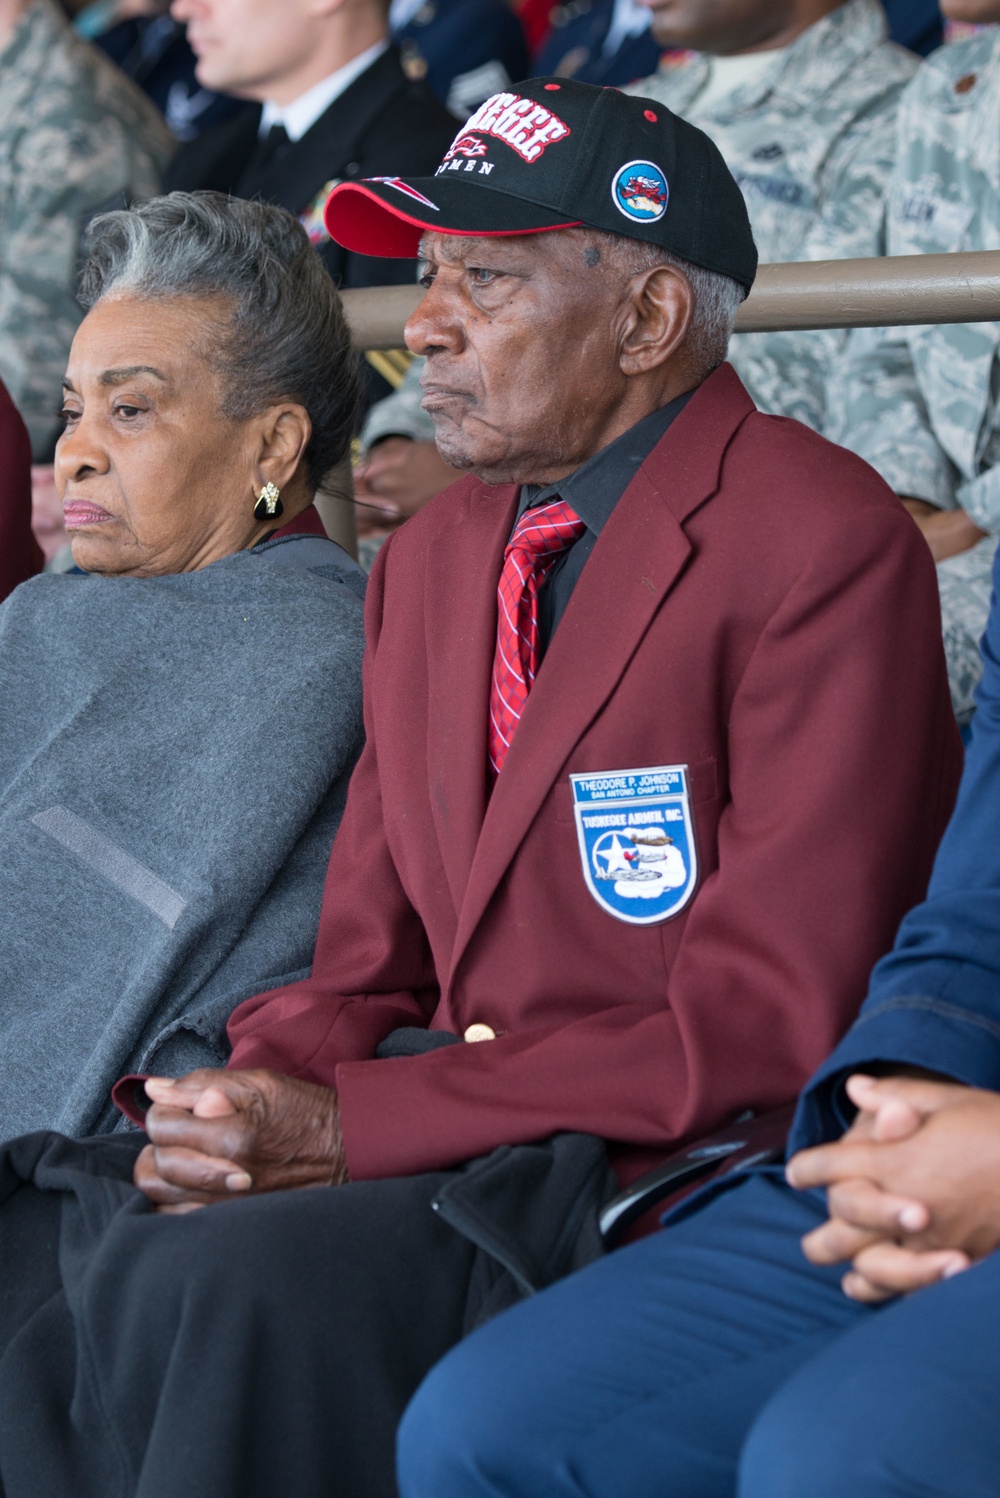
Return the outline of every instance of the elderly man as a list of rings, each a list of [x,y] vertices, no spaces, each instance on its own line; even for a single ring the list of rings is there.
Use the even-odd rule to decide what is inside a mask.
[[[1000,607],[995,605],[984,645],[985,670],[962,787],[925,902],[905,917],[892,952],[876,967],[862,1014],[802,1094],[790,1141],[788,1180],[776,1166],[740,1174],[685,1203],[664,1231],[623,1250],[500,1319],[449,1357],[424,1385],[401,1428],[400,1486],[405,1498],[735,1498],[991,1498],[1000,1473],[1000,1345],[996,1333],[1000,1278]]]
[[[884,253],[883,202],[894,153],[894,116],[900,93],[917,68],[916,59],[888,41],[885,14],[876,0],[646,0],[651,11],[653,35],[667,51],[656,75],[632,85],[630,92],[653,98],[703,129],[715,142],[743,189],[761,259],[776,261],[872,256]],[[367,460],[358,475],[357,493],[379,519],[392,523],[412,513],[450,477],[430,446],[434,434],[420,405],[416,371],[400,389],[372,410],[363,434]],[[740,335],[729,356],[758,406],[772,413],[792,416],[825,431],[827,374],[845,340],[841,331]]]
[[[172,0],[171,15],[187,24],[188,39],[198,59],[196,77],[205,87],[257,102],[260,108],[241,112],[180,149],[166,178],[167,190],[212,188],[244,197],[259,197],[289,209],[301,219],[328,270],[339,285],[354,286],[413,280],[414,268],[402,262],[391,267],[345,251],[328,238],[322,210],[334,182],[386,172],[428,170],[454,134],[455,121],[424,81],[408,78],[389,35],[389,0],[209,0]]]
[[[735,311],[754,275],[756,256],[741,195],[708,137],[650,102],[576,83],[542,79],[477,109],[434,176],[341,185],[326,212],[331,232],[352,251],[424,256],[426,296],[407,327],[409,345],[427,356],[426,396],[444,452],[469,476],[388,544],[376,567],[367,601],[366,742],[331,859],[312,978],[250,999],[233,1014],[231,1069],[145,1082],[148,1138],[75,1143],[47,1134],[14,1141],[0,1158],[0,1462],[6,1498],[48,1491],[84,1498],[121,1487],[150,1498],[393,1493],[392,1433],[403,1404],[429,1366],[479,1320],[599,1254],[595,1208],[620,1181],[674,1145],[743,1112],[782,1105],[850,1021],[866,970],[923,888],[956,781],[956,736],[947,701],[930,556],[895,497],[866,466],[797,425],[759,415],[724,356]],[[139,1115],[135,1079],[120,1087],[122,1106]],[[268,765],[252,793],[266,816]]]

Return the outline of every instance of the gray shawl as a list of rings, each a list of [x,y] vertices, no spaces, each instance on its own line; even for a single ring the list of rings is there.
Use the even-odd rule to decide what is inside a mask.
[[[116,1127],[108,1092],[119,1074],[135,1069],[173,1074],[225,1062],[225,1021],[243,998],[309,974],[330,847],[361,742],[362,573],[333,542],[313,538],[275,541],[193,573],[145,579],[48,574],[25,583],[0,608],[0,1139],[47,1126],[76,1135]]]

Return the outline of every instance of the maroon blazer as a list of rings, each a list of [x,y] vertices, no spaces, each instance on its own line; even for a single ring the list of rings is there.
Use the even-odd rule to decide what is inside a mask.
[[[0,602],[22,582],[41,571],[45,559],[32,533],[31,450],[27,429],[5,387],[0,382]]]
[[[338,1088],[349,1171],[354,1180],[426,1171],[567,1128],[604,1136],[629,1175],[638,1151],[664,1151],[749,1109],[766,1109],[790,1100],[857,1013],[872,962],[890,946],[899,917],[922,896],[957,785],[961,754],[948,696],[934,568],[925,542],[893,494],[867,465],[792,421],[759,415],[731,367],[723,366],[704,383],[637,474],[602,532],[546,655],[496,787],[488,796],[486,722],[496,623],[496,585],[519,491],[463,478],[383,546],[368,590],[365,704],[368,737],[331,856],[312,979],[244,1002],[230,1021],[234,1066],[265,1066]],[[681,763],[689,767],[700,882],[684,911],[658,925],[630,925],[605,912],[586,888],[568,775]],[[496,1038],[402,1058],[373,1060],[376,1046],[396,1026],[427,1025],[463,1034],[473,1024],[490,1026]]]

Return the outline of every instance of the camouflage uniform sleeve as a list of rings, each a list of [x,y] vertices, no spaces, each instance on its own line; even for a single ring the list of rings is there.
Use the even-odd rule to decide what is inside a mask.
[[[369,413],[361,434],[362,448],[366,451],[378,441],[391,436],[402,436],[415,441],[434,441],[435,431],[432,420],[419,406],[422,392],[419,381],[425,362],[423,358],[414,358],[399,389],[374,405]]]
[[[830,154],[819,184],[823,208],[797,259],[810,260],[877,257],[885,253],[884,204],[894,156],[895,95],[853,121]],[[843,330],[828,330],[741,335],[734,340],[732,359],[762,409],[799,419],[817,431],[828,432],[827,400],[830,372],[843,351],[847,336]]]
[[[964,510],[979,528],[995,535],[1000,532],[1000,466],[993,466],[959,485],[955,493],[955,503]]]
[[[829,384],[827,436],[867,460],[898,494],[925,500],[945,509],[955,508],[962,503],[956,492],[957,471],[934,436],[927,407],[918,383],[905,329],[859,329],[851,335],[844,354],[834,367]]]
[[[0,171],[0,373],[28,426],[36,461],[48,461],[58,428],[57,410],[69,347],[83,314],[74,294],[82,230],[92,213],[120,194],[153,195],[159,188],[159,168],[169,155],[169,138],[152,105],[109,64],[77,40],[54,10],[43,7],[27,12],[26,42],[4,87],[19,85],[24,97],[17,110],[8,114]]]
[[[76,182],[51,170],[53,155],[65,161],[79,145],[67,131],[42,130],[24,140],[26,149],[14,175],[13,191],[8,199],[0,276],[0,372],[27,424],[36,457],[44,456],[57,428],[56,411],[60,384],[73,334],[83,314],[73,290],[80,226],[80,207]]]

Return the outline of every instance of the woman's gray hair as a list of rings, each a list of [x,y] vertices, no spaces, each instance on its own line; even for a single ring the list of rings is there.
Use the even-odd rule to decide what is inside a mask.
[[[652,243],[601,231],[593,237],[611,248],[613,262],[627,278],[665,264],[680,270],[691,285],[695,303],[692,321],[686,340],[686,347],[694,359],[699,377],[704,377],[725,360],[737,313],[747,294],[742,284],[726,275],[704,269]]]
[[[311,482],[319,488],[330,469],[345,456],[358,423],[361,394],[360,368],[340,300],[303,227],[288,210],[203,190],[195,193],[175,192],[126,210],[104,213],[93,220],[88,235],[88,257],[81,276],[80,300],[88,309],[107,296],[131,295],[140,298],[225,297],[233,309],[220,344],[199,350],[219,371],[224,384],[223,413],[242,421],[285,399],[304,406],[313,429],[305,456]]]

